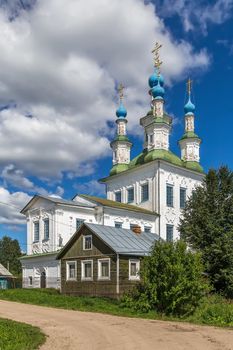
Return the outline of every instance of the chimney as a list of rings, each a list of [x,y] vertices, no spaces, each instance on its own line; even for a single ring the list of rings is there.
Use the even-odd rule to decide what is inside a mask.
[[[142,227],[138,225],[134,225],[132,229],[132,230],[135,234],[140,235],[142,231],[141,228]]]

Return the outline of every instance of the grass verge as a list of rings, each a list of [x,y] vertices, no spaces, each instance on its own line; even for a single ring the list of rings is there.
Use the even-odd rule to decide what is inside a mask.
[[[0,350],[31,350],[38,349],[40,345],[44,343],[46,338],[44,334],[40,330],[39,328],[30,325],[9,320],[0,318]]]
[[[200,305],[192,316],[181,318],[164,316],[153,311],[146,313],[139,312],[125,307],[119,301],[106,298],[88,297],[77,297],[61,295],[58,291],[51,289],[40,290],[40,289],[16,289],[12,290],[4,290],[0,291],[0,299],[44,306],[73,310],[105,313],[113,315],[151,319],[181,321],[185,321],[200,324],[229,327],[233,327],[233,303],[226,300],[220,296],[216,295],[204,298]]]

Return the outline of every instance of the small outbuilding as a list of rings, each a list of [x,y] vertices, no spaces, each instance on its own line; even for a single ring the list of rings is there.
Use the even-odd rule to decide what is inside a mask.
[[[59,253],[57,257],[61,262],[61,293],[71,295],[107,296],[108,297],[117,298],[133,286],[140,281],[140,265],[143,257],[148,255],[154,242],[158,240],[159,236],[150,232],[141,232],[140,226],[135,226],[132,230],[101,225],[84,223]]]
[[[13,288],[14,286],[14,277],[1,263],[0,266],[0,290],[3,289]]]

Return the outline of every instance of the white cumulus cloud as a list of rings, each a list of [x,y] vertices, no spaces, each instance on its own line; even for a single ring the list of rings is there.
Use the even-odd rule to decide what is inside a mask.
[[[17,224],[24,224],[26,223],[25,216],[21,214],[20,215],[20,211],[27,203],[32,198],[27,193],[21,192],[17,192],[11,193],[6,189],[2,187],[0,187],[0,224],[11,224],[9,225]]]
[[[13,101],[18,107],[0,111],[0,167],[5,170],[11,165],[23,172],[14,176],[19,176],[28,190],[32,184],[25,179],[30,175],[53,179],[61,179],[64,173],[73,174],[84,174],[89,164],[94,164],[96,160],[109,154],[109,137],[112,133],[106,121],[115,119],[116,99],[116,82],[123,82],[126,87],[126,104],[128,109],[129,131],[135,130],[140,118],[149,108],[147,80],[153,69],[152,65],[151,48],[156,40],[162,43],[163,72],[169,84],[183,78],[186,73],[193,69],[205,69],[209,63],[208,53],[204,49],[198,52],[188,42],[182,41],[177,42],[156,13],[153,4],[145,4],[143,0],[39,0],[30,11],[22,11],[11,21],[5,10],[0,9],[0,104],[5,105]]]
[[[203,34],[207,34],[208,26],[212,24],[221,24],[227,20],[232,16],[233,0],[222,0],[206,1],[198,0],[194,1],[186,0],[160,0],[157,4],[160,11],[161,15],[170,17],[176,15],[180,17],[185,31],[195,31],[200,30]]]

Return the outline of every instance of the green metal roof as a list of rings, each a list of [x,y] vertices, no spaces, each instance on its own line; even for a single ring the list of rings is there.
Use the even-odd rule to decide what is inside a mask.
[[[27,255],[20,257],[19,260],[22,260],[34,258],[45,256],[57,255],[59,251],[60,250],[46,253],[42,253]]]
[[[201,165],[197,162],[187,161],[188,162],[184,162],[184,164],[187,169],[202,173],[204,173],[204,171]]]
[[[160,117],[154,116],[153,123],[155,122],[156,123],[164,123],[170,125],[172,124],[172,118],[166,113],[164,113],[162,117]],[[153,109],[149,110],[146,116],[153,116],[153,110],[151,110]]]
[[[79,195],[79,196],[91,201],[95,203],[97,203],[107,207],[112,207],[114,208],[128,210],[141,213],[153,215],[158,215],[158,214],[154,212],[137,206],[110,200],[102,198],[83,194],[84,195]]]
[[[201,140],[198,136],[198,135],[193,132],[189,131],[190,132],[186,132],[181,138],[180,141],[186,139],[190,138],[194,138],[200,140],[201,142]]]
[[[155,149],[150,151],[145,150],[133,159],[128,165],[124,164],[120,164],[113,166],[113,167],[110,172],[110,176],[102,179],[99,181],[104,182],[112,176],[121,173],[125,171],[129,171],[137,167],[156,160],[162,160],[174,165],[190,170],[200,173],[204,173],[204,171],[201,165],[197,162],[186,162],[182,160],[177,156],[175,154],[168,150]]]
[[[125,141],[131,143],[129,139],[126,135],[116,135],[116,136],[112,142],[117,141]]]
[[[170,151],[158,149],[154,150],[152,150],[148,152],[149,151],[145,150],[131,161],[129,165],[129,168],[133,168],[136,166],[151,162],[151,161],[156,160],[164,160],[168,162],[179,166],[183,166],[183,162],[180,158]]]
[[[111,168],[110,173],[111,176],[122,172],[129,169],[129,165],[127,164],[117,164],[115,165]]]

